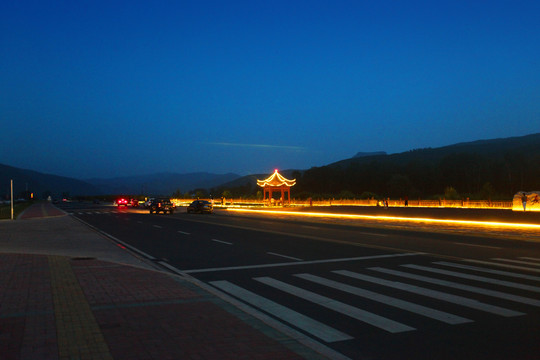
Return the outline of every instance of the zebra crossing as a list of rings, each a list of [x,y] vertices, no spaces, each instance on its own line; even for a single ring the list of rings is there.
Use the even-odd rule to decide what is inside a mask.
[[[326,324],[324,320],[305,313],[301,304],[307,302],[316,307],[340,314],[367,328],[379,329],[389,334],[395,334],[420,330],[425,321],[434,322],[443,326],[466,326],[472,323],[481,323],[486,317],[513,318],[528,316],[538,316],[540,285],[540,277],[531,274],[540,269],[540,258],[522,258],[512,259],[495,258],[484,261],[465,259],[457,261],[432,261],[428,264],[399,263],[387,266],[370,267],[350,269],[330,269],[318,274],[303,272],[266,276],[256,276],[236,281],[235,279],[208,281],[210,285],[254,308],[327,343],[350,340],[355,337],[337,324]],[[405,318],[395,314],[396,310],[408,314]],[[421,318],[411,324],[402,319]],[[268,293],[278,292],[270,300]],[[280,299],[290,297],[281,303]],[[376,307],[367,304],[378,303]]]

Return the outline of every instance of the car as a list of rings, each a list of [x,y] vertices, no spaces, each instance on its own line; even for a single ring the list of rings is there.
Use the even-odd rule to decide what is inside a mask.
[[[127,207],[128,206],[128,202],[127,198],[123,197],[118,199],[117,200],[117,206],[119,207],[123,206]]]
[[[148,200],[143,203],[143,205],[145,208],[149,208],[151,204],[155,199],[156,198],[149,198]]]
[[[130,203],[132,207],[137,207],[139,206],[139,202],[138,199],[132,199],[131,198]]]
[[[152,200],[149,206],[149,210],[150,214],[155,213],[163,212],[164,214],[168,212],[171,214],[173,213],[175,209],[175,205],[171,202],[169,198],[157,198]]]
[[[213,205],[209,201],[203,200],[194,200],[187,208],[187,213],[205,213],[205,212],[210,214],[213,213]]]

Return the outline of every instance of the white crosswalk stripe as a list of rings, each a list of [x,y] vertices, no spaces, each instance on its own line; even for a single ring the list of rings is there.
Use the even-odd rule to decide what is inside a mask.
[[[486,283],[494,284],[507,287],[510,287],[533,292],[540,292],[540,287],[523,284],[495,279],[480,276],[465,274],[457,272],[450,271],[429,267],[416,265],[412,264],[400,265],[403,267],[419,270],[461,278],[478,281]]]
[[[352,339],[352,337],[342,332],[332,328],[322,323],[272,301],[233,284],[227,281],[214,281],[209,283],[228,293],[285,321],[297,327],[314,336],[327,342],[334,342]]]
[[[398,308],[421,315],[453,325],[471,322],[473,321],[465,318],[409,302],[363,289],[313,275],[309,274],[296,274],[297,277],[353,294],[359,296],[375,301],[383,303],[390,306]]]
[[[441,261],[439,262],[433,262],[433,264],[441,265],[455,268],[469,270],[491,274],[517,278],[536,281],[540,281],[540,277],[518,273],[510,272],[501,270],[497,270],[461,264]]]
[[[315,293],[274,279],[269,277],[256,277],[255,280],[301,298],[358,320],[382,329],[392,333],[396,333],[415,330],[415,328],[361,309],[352,306]]]
[[[417,280],[429,283],[462,290],[466,291],[490,296],[498,298],[540,307],[540,300],[533,299],[497,291],[477,287],[453,282],[449,281],[436,279],[428,277],[412,274],[394,270],[377,267],[369,268],[371,270],[415,280]]]
[[[506,262],[514,263],[523,265],[540,266],[540,263],[536,262],[525,261],[519,260],[510,259],[498,258],[492,258],[492,260]]]
[[[519,257],[519,259],[526,260],[530,260],[540,262],[540,258],[524,257]]]
[[[472,299],[456,295],[446,293],[400,282],[391,281],[380,278],[369,276],[345,270],[332,271],[334,273],[365,281],[417,294],[433,298],[452,303],[501,316],[510,317],[524,315],[524,313],[488,304]]]
[[[476,299],[418,286],[407,282],[389,280],[387,276],[379,277],[368,275],[363,272],[376,272],[405,279],[451,288],[534,306],[540,306],[539,300],[513,294],[421,275],[414,273],[379,267],[370,267],[361,272],[354,272],[347,270],[335,270],[330,272],[334,276],[342,276],[352,279],[346,283],[329,277],[306,273],[289,274],[306,282],[293,284],[271,277],[253,277],[252,280],[314,304],[345,315],[368,325],[393,333],[398,333],[417,330],[413,327],[391,318],[397,314],[389,308],[402,310],[411,314],[451,325],[472,323],[476,321],[465,317],[458,315],[459,308],[455,308],[451,313],[437,309],[437,304],[428,306],[419,303],[419,298],[414,302],[406,300],[410,293],[432,299],[457,305],[463,307],[504,317],[525,316],[524,312],[483,302]],[[335,326],[331,326],[318,319],[310,317],[302,313],[302,308],[296,309],[299,303],[288,300],[292,307],[285,306],[229,281],[210,281],[211,285],[239,299],[245,303],[305,332],[310,335],[328,343],[354,339],[351,335]],[[496,278],[465,273],[469,271],[520,278],[523,274],[441,261],[433,264],[461,269],[461,273],[433,267],[413,264],[401,264],[400,267],[423,272],[428,272],[434,275],[450,276],[479,282],[485,284],[511,288],[534,293],[539,293],[540,289],[535,286],[500,280]],[[368,302],[374,302],[384,305],[375,311],[363,309],[361,305],[351,306],[351,295],[365,299],[364,304],[371,307]],[[404,292],[393,292],[391,297],[367,288],[373,286],[394,288]],[[346,303],[342,301],[338,292],[333,292],[333,297],[325,296],[321,286],[341,292]],[[313,291],[310,287],[314,287],[318,292]],[[254,287],[260,291],[260,286]],[[389,317],[387,313],[395,314]],[[355,280],[361,282],[353,284]],[[274,296],[278,299],[283,297]]]
[[[533,268],[521,266],[507,264],[489,261],[478,260],[472,259],[464,259],[463,261],[479,264],[491,266],[501,267],[513,269],[518,270],[524,270],[526,271],[540,273],[540,269]]]

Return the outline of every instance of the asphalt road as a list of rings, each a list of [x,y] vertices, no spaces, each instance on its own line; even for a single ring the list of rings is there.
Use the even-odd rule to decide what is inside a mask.
[[[180,211],[172,215],[151,215],[144,210],[114,208],[110,206],[75,203],[61,204],[68,213],[124,244],[134,248],[146,257],[172,271],[194,278],[248,311],[257,313],[284,328],[317,341],[321,346],[332,350],[336,358],[368,359],[536,359],[540,357],[540,248],[539,242],[509,240],[502,236],[493,237],[489,230],[476,230],[472,236],[462,232],[445,233],[423,226],[420,232],[415,225],[387,228],[380,224],[364,226],[361,221],[350,223],[314,222],[308,218],[289,220],[282,217],[257,217],[237,216],[220,210],[213,215],[186,214]]]

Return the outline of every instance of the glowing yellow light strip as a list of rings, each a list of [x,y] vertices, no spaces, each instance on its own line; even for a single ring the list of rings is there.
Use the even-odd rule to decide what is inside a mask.
[[[413,218],[405,217],[379,216],[368,215],[346,214],[324,213],[302,212],[283,211],[263,210],[235,209],[230,209],[229,207],[228,211],[245,212],[271,214],[290,215],[312,217],[326,217],[339,218],[358,219],[381,220],[417,222],[437,223],[455,225],[471,225],[482,226],[527,229],[540,229],[540,224],[513,223],[482,221],[456,220],[452,219]]]
[[[265,185],[276,186],[280,186],[284,185],[291,186],[291,187],[295,185],[296,181],[296,179],[290,180],[285,178],[280,174],[279,173],[277,169],[275,169],[275,172],[270,176],[266,179],[262,180],[257,180],[257,184],[262,187],[267,186]],[[272,183],[275,179],[277,176],[279,183],[273,184]]]

